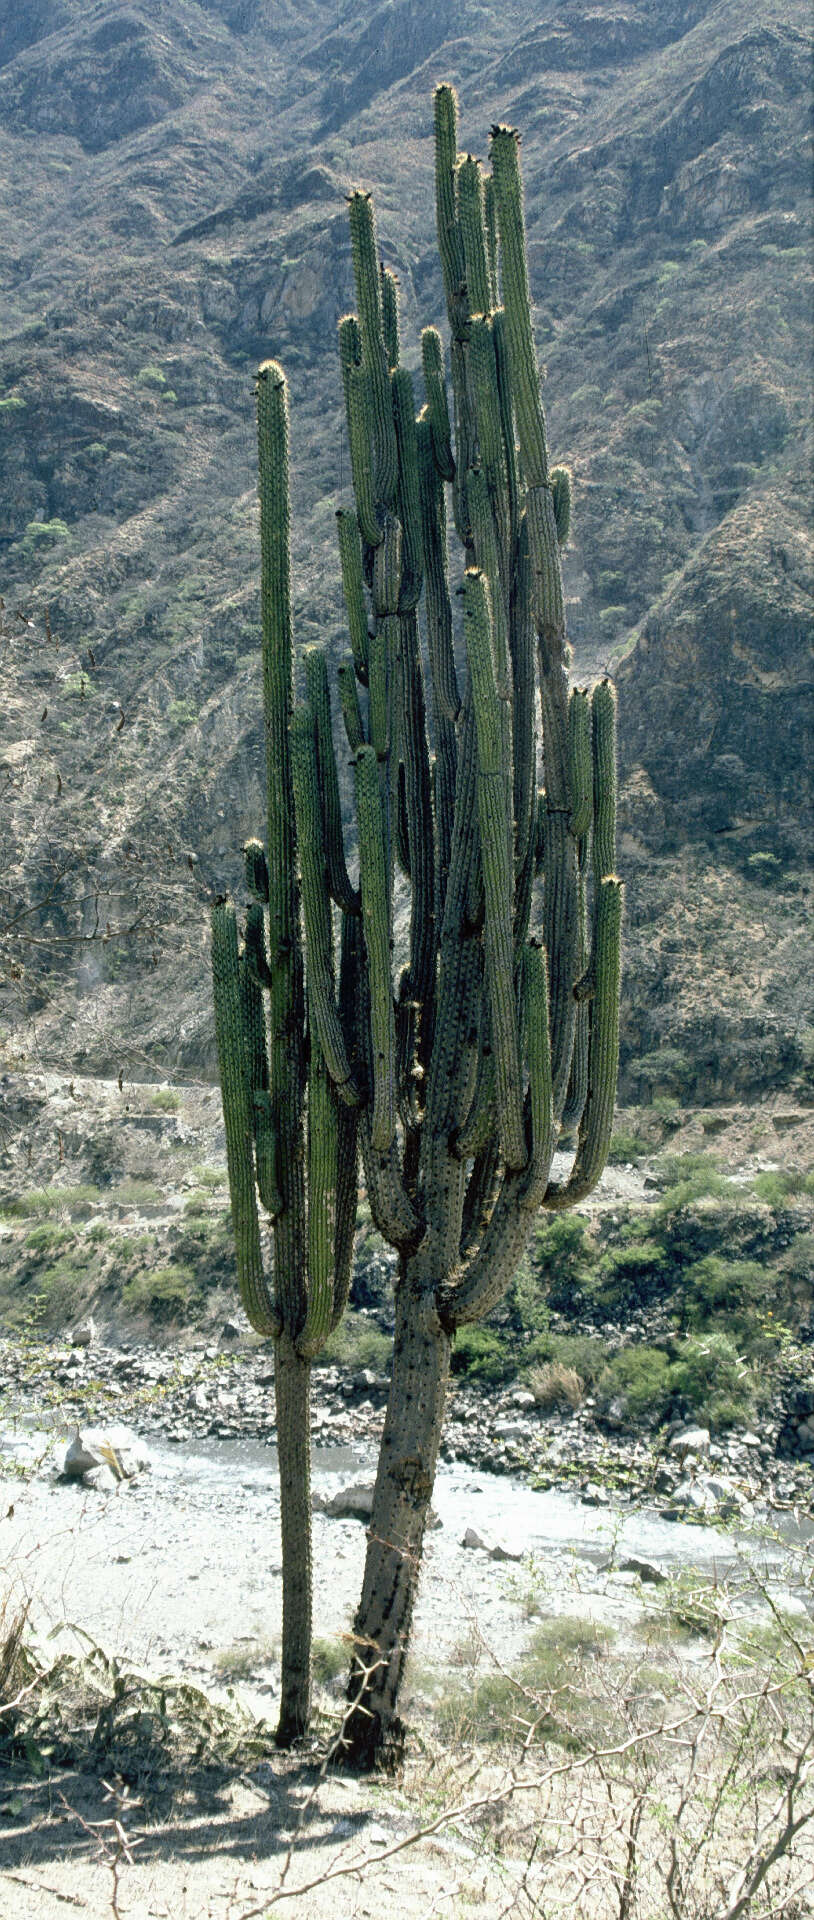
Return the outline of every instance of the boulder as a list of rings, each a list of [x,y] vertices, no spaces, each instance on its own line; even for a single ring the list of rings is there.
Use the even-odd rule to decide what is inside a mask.
[[[682,1460],[688,1455],[703,1455],[709,1452],[710,1440],[710,1431],[701,1427],[684,1429],[673,1435],[669,1443],[669,1451],[679,1456]]]
[[[112,1426],[108,1428],[77,1428],[66,1450],[63,1462],[63,1474],[70,1479],[82,1479],[96,1468],[105,1467],[114,1477],[114,1483],[131,1478],[150,1465],[150,1457],[146,1444],[125,1426]]]

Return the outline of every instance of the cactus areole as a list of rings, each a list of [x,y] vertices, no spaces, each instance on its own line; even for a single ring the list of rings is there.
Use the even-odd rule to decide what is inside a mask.
[[[306,701],[292,712],[289,608],[284,381],[273,362],[260,371],[266,725],[270,768],[268,846],[247,856],[255,889],[241,954],[229,906],[216,908],[215,970],[232,981],[217,1020],[241,1291],[253,1323],[272,1333],[291,1368],[314,1352],[346,1297],[358,1143],[372,1219],[399,1255],[393,1363],[341,1745],[350,1766],[397,1763],[404,1735],[397,1708],[442,1426],[451,1344],[458,1328],[485,1315],[507,1290],[540,1209],[563,1210],[586,1197],[606,1165],[617,1077],[622,888],[615,871],[615,692],[606,680],[589,692],[569,688],[561,557],[571,518],[571,475],[550,465],[532,325],[517,133],[493,127],[489,170],[458,152],[456,95],[446,84],[435,92],[437,228],[450,332],[449,372],[437,330],[422,334],[424,402],[417,412],[412,375],[400,365],[396,281],[380,264],[372,199],[359,191],[350,197],[350,226],[359,313],[340,322],[340,352],[356,509],[337,516],[351,650],[339,673],[340,703],[354,768],[359,854],[358,892],[344,862],[326,666],[320,652],[306,656]],[[256,1190],[273,1219],[276,1282],[268,1290],[260,1261]],[[394,899],[409,894],[409,936],[394,968]],[[450,589],[448,522],[460,543],[459,592]],[[557,1144],[576,1136],[569,1169],[552,1173]],[[338,990],[334,945],[342,928]]]

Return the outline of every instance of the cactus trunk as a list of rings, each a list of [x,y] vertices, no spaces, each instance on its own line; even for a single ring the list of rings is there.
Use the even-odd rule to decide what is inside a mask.
[[[449,1373],[450,1339],[441,1324],[437,1310],[435,1278],[419,1255],[403,1263],[397,1289],[392,1374],[372,1513],[363,1589],[354,1625],[354,1657],[348,1691],[350,1709],[343,1728],[342,1744],[355,1767],[397,1766],[405,1733],[396,1708],[408,1649],[419,1568],[439,1450]]]
[[[308,1730],[311,1706],[312,1569],[311,1534],[310,1427],[310,1363],[300,1356],[289,1336],[283,1332],[275,1344],[275,1391],[280,1489],[283,1584],[283,1650],[280,1705],[276,1738],[278,1746],[289,1747]]]

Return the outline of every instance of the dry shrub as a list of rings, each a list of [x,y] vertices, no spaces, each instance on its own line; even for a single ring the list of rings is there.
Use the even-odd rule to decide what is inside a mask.
[[[585,1382],[576,1370],[556,1361],[544,1363],[533,1369],[529,1376],[529,1387],[533,1394],[537,1405],[545,1410],[576,1410],[582,1402],[585,1389]]]

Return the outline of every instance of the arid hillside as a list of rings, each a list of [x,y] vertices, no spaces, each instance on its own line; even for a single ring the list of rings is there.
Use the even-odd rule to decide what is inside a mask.
[[[375,190],[384,252],[401,279],[405,359],[417,365],[419,325],[443,318],[432,192],[431,90],[441,77],[458,84],[466,140],[483,153],[493,121],[521,127],[536,325],[553,451],[574,469],[576,505],[566,578],[576,674],[618,671],[621,697],[629,957],[623,1083],[627,1098],[753,1099],[772,1085],[801,1091],[813,1044],[806,998],[806,837],[811,828],[806,463],[808,412],[808,17],[801,0],[564,0],[500,8],[451,0],[362,7],[264,0],[34,0],[0,17],[0,401],[3,685],[0,748],[7,854],[0,907],[3,965],[0,1030],[5,1057],[107,1073],[208,1073],[213,1055],[206,958],[206,896],[235,882],[240,840],[262,820],[252,374],[269,352],[283,360],[292,386],[297,636],[345,647],[333,516],[350,483],[336,353],[336,321],[352,300],[345,194],[352,183]]]

